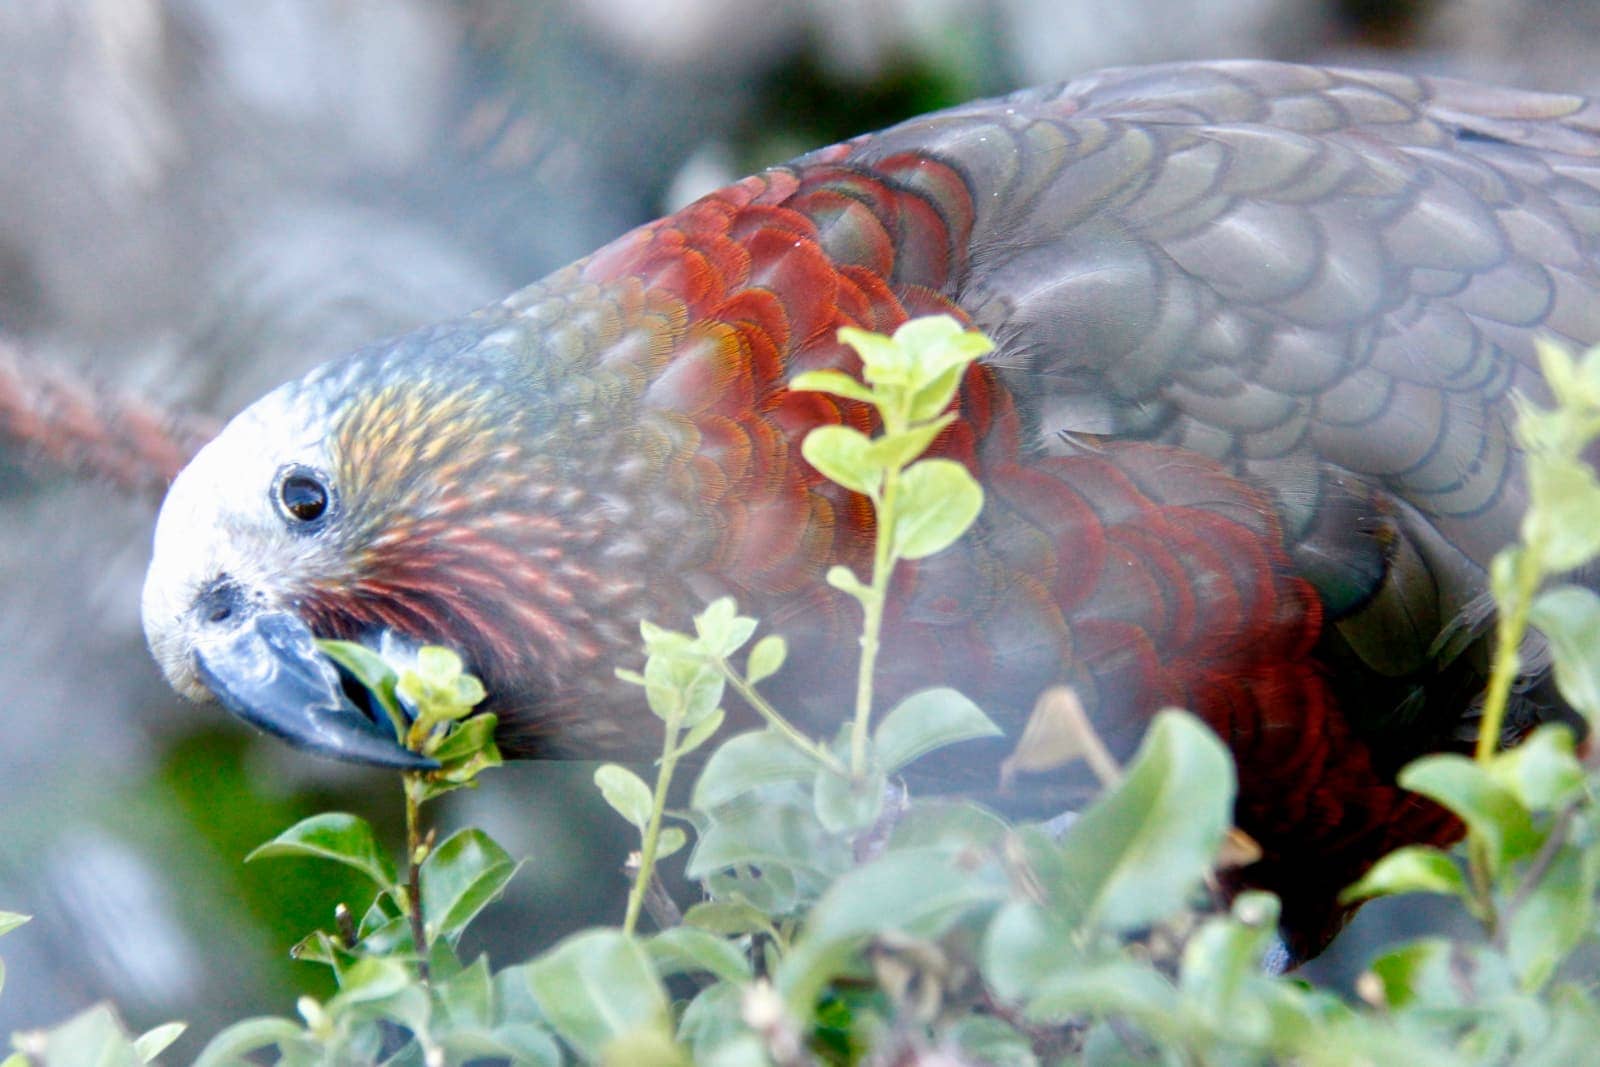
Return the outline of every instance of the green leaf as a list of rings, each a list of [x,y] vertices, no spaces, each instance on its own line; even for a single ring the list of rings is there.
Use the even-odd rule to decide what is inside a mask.
[[[973,849],[999,849],[1011,831],[1005,819],[972,801],[937,798],[915,799],[909,808],[897,816],[888,847],[897,848],[925,845],[940,845]]]
[[[1254,980],[1261,974],[1261,962],[1274,938],[1279,912],[1277,899],[1265,893],[1246,893],[1235,899],[1231,918],[1209,920],[1191,937],[1184,950],[1179,987],[1188,1008],[1201,1018],[1209,1029],[1243,1044],[1261,1044],[1269,1037],[1272,1021]]]
[[[331,967],[337,965],[339,954],[350,955],[349,951],[340,944],[326,931],[316,930],[306,936],[290,948],[289,955],[291,959],[302,962],[320,963]]]
[[[396,732],[397,739],[404,740],[409,723],[396,698],[397,671],[379,653],[359,643],[332,639],[316,639],[318,648],[352,677],[377,700]]]
[[[419,802],[462,788],[475,786],[477,776],[487,769],[502,765],[503,759],[493,739],[499,721],[494,714],[483,713],[453,723],[447,733],[431,732],[422,750],[441,764],[439,769],[423,778],[420,783]]]
[[[351,1022],[385,1019],[415,1031],[427,1030],[430,1019],[430,998],[411,967],[397,959],[364,957],[338,970],[340,990],[323,1009],[328,1018],[343,1026],[349,1026]]]
[[[452,945],[475,916],[499,895],[520,866],[501,846],[481,830],[468,828],[458,831],[436,847],[423,863],[419,871],[429,940],[444,938]]]
[[[386,891],[396,886],[394,864],[378,845],[371,826],[364,820],[352,814],[335,812],[321,814],[305,819],[254,850],[245,857],[246,862],[264,858],[295,857],[312,857],[332,860],[360,871]]]
[[[1566,347],[1546,337],[1535,338],[1534,346],[1542,374],[1556,399],[1566,405],[1581,404],[1584,398],[1579,385],[1577,369],[1572,356]]]
[[[726,719],[725,711],[719,707],[697,723],[683,735],[675,750],[674,757],[680,757],[697,749],[720,730]]]
[[[910,350],[913,362],[913,385],[907,414],[913,422],[931,418],[949,406],[969,366],[994,348],[993,343],[978,331],[961,329],[960,324],[946,315],[910,321],[896,333],[896,341]]]
[[[941,374],[950,366],[966,366],[994,348],[993,343],[979,331],[965,327],[951,315],[939,314],[910,319],[897,328],[892,339],[902,349],[910,353],[917,368],[919,383],[926,383]]]
[[[640,620],[640,632],[648,653],[652,655],[664,654],[669,656],[683,653],[692,647],[694,642],[688,635],[663,628],[647,620]]]
[[[686,1051],[676,1044],[669,1024],[635,1030],[621,1036],[606,1045],[601,1056],[601,1063],[606,1067],[693,1067]]]
[[[1439,938],[1428,938],[1415,941],[1384,953],[1373,961],[1371,970],[1381,983],[1384,1001],[1391,1009],[1421,1008],[1436,1009],[1470,1006],[1479,1001],[1508,997],[1516,991],[1504,959],[1483,947]]]
[[[546,1025],[546,1019],[534,996],[527,972],[527,963],[504,968],[493,975],[493,1000],[496,1010],[496,1025],[492,1032],[493,1038],[505,1048],[516,1066],[561,1067],[563,1059],[559,1046]]]
[[[1038,1061],[1028,1036],[1007,1022],[989,1015],[968,1014],[959,1018],[946,1030],[945,1039],[959,1050],[960,1059],[950,1062],[994,1065],[1006,1067],[1037,1067]]]
[[[1076,971],[1086,966],[1081,953],[1075,949],[1075,931],[1049,910],[1031,900],[1013,899],[1003,904],[985,932],[979,959],[984,978],[997,995],[1008,1001],[1022,1001],[1035,992],[1046,978],[1060,971]]]
[[[559,1046],[553,1036],[544,1028],[525,1023],[503,1023],[491,1030],[491,1035],[499,1047],[497,1054],[507,1057],[517,1067],[562,1067],[564,1060]]]
[[[652,712],[664,721],[678,720],[683,728],[692,728],[717,709],[725,692],[725,680],[718,668],[701,654],[651,654],[645,665],[646,693]]]
[[[538,1027],[520,1024],[491,1027],[457,1027],[433,1035],[435,1044],[444,1054],[439,1063],[452,1065],[463,1064],[512,1064],[516,1067],[561,1067],[562,1060],[560,1048],[553,1035]],[[409,1058],[420,1050],[414,1042],[406,1046],[396,1057],[382,1062],[398,1067],[415,1067],[426,1062],[421,1057]]]
[[[697,994],[683,1011],[679,1026],[679,1039],[689,1043],[696,1063],[714,1067],[768,1067],[771,1063],[759,1038],[750,1032],[743,1020],[743,990],[737,985],[721,981]]]
[[[828,585],[861,601],[873,595],[870,587],[862,583],[849,568],[841,565],[836,565],[829,568],[825,575],[825,579]]]
[[[735,599],[729,595],[713,599],[692,621],[700,641],[708,648],[713,649],[730,635],[737,616],[737,608]]]
[[[1173,989],[1152,967],[1123,959],[1113,959],[1070,969],[1060,970],[1043,979],[1028,1001],[1025,1014],[1031,1021],[1064,1022],[1085,1014],[1101,1017],[1118,1014],[1146,1021],[1163,1021],[1175,1013],[1177,998]]]
[[[687,866],[688,877],[699,879],[726,868],[747,867],[761,868],[764,882],[776,883],[779,876],[773,868],[779,866],[798,871],[825,873],[845,869],[849,864],[850,850],[843,838],[826,832],[816,819],[809,794],[803,807],[784,803],[735,804],[718,810],[698,831],[698,839]],[[779,911],[776,900],[769,900],[770,910]],[[762,902],[751,896],[751,903]]]
[[[730,656],[747,642],[757,626],[756,619],[737,615],[736,604],[733,598],[724,596],[714,601],[699,615],[695,617],[694,624],[703,647],[710,653],[725,658]]]
[[[485,699],[486,694],[480,680],[465,672],[462,658],[455,651],[439,646],[424,646],[418,650],[415,668],[400,671],[400,678],[395,684],[395,694],[416,711],[417,720],[425,726],[434,722],[459,720],[470,714],[473,707]]]
[[[1518,602],[1522,599],[1519,576],[1524,567],[1530,566],[1528,552],[1519,545],[1514,544],[1499,551],[1492,557],[1489,570],[1491,595],[1497,604],[1510,604]]]
[[[824,985],[837,974],[868,938],[894,932],[916,938],[936,938],[961,917],[1005,899],[1009,888],[1005,873],[992,858],[975,858],[958,849],[920,848],[892,851],[837,878],[815,904],[803,933],[780,964],[774,982],[792,1011],[802,1019],[808,1018]]]
[[[57,1065],[80,1067],[141,1067],[143,1061],[109,1005],[99,1004],[86,1010],[44,1034],[44,1054],[41,1061],[50,1067]]]
[[[30,921],[31,916],[5,911],[0,911],[0,937]]]
[[[172,1022],[155,1027],[136,1038],[134,1044],[136,1052],[143,1062],[148,1063],[153,1061],[186,1031],[187,1025],[180,1022]]]
[[[700,929],[712,934],[729,937],[760,933],[776,938],[777,932],[772,922],[764,912],[744,902],[713,900],[694,904],[684,915],[683,922],[686,926]]]
[[[863,383],[841,371],[830,369],[802,372],[789,382],[789,389],[800,391],[818,391],[868,403],[875,403],[874,394]]]
[[[1575,741],[1570,728],[1563,723],[1548,723],[1541,726],[1514,748],[1497,754],[1489,766],[1489,776],[1516,796],[1522,805],[1533,811],[1553,811],[1564,807],[1579,797],[1584,788],[1583,768],[1575,753]]]
[[[839,425],[824,425],[812,430],[802,442],[802,454],[807,462],[826,478],[850,490],[875,497],[882,482],[883,469],[876,463],[870,440],[857,429]]]
[[[878,758],[887,773],[894,773],[924,755],[939,748],[969,740],[1002,735],[1002,731],[975,703],[953,688],[939,687],[920,691],[905,698],[886,714],[873,735]]]
[[[784,638],[776,634],[770,634],[765,636],[753,646],[747,658],[746,681],[753,686],[773,675],[782,667],[787,655],[787,646]]]
[[[332,1015],[342,1008],[385,1000],[412,986],[417,981],[410,968],[398,960],[368,957],[355,960],[339,971],[340,991],[326,1007]]]
[[[811,757],[771,730],[763,730],[738,735],[724,742],[712,753],[694,788],[691,803],[697,809],[710,810],[764,785],[789,781],[808,782],[813,778],[817,765]]]
[[[1569,987],[1552,991],[1546,1002],[1550,1009],[1549,1027],[1536,1046],[1522,1050],[1517,1067],[1570,1067],[1593,1058],[1596,1034],[1600,1034],[1600,1008],[1585,991]]]
[[[1595,894],[1600,875],[1600,850],[1562,846],[1517,908],[1509,916],[1507,923],[1507,953],[1523,989],[1531,991],[1541,988],[1593,928],[1595,916]]]
[[[1398,777],[1399,785],[1435,800],[1458,816],[1488,847],[1491,873],[1499,873],[1508,862],[1531,854],[1542,840],[1532,824],[1531,817],[1512,792],[1494,780],[1485,769],[1467,757],[1455,754],[1437,754],[1420,758],[1403,768]]]
[[[813,802],[818,821],[828,832],[836,834],[850,834],[872,826],[882,810],[886,786],[885,775],[881,772],[865,774],[859,777],[839,774],[827,767],[818,767],[813,785]]]
[[[650,821],[654,806],[653,792],[648,784],[634,772],[617,764],[604,764],[595,771],[593,778],[609,806],[638,829],[643,830]]]
[[[1600,511],[1600,482],[1591,468],[1581,459],[1530,454],[1527,468],[1530,508],[1523,518],[1522,535],[1525,542],[1539,551],[1541,564],[1550,572],[1562,572],[1582,565],[1600,553],[1600,523],[1593,520]]]
[[[795,916],[803,903],[809,903],[819,891],[823,878],[817,872],[801,869],[797,860],[794,867],[775,861],[757,860],[753,866],[709,869],[694,875],[704,883],[706,891],[720,901],[741,902],[775,917]],[[802,878],[806,885],[802,891]]]
[[[1234,768],[1227,751],[1209,728],[1189,713],[1169,710],[1158,713],[1123,780],[1082,814],[1069,829],[1060,846],[1067,872],[1060,899],[1073,902],[1066,912],[1115,932],[1142,928],[1177,911],[1212,866],[1231,821],[1235,786]]]
[[[954,420],[955,415],[949,415],[893,433],[884,433],[872,441],[872,462],[875,467],[884,471],[900,470],[925,453],[939,433]]]
[[[1343,891],[1339,899],[1346,903],[1372,897],[1415,892],[1437,893],[1471,900],[1471,894],[1462,871],[1449,854],[1431,846],[1413,845],[1400,848],[1383,857],[1356,883]]]
[[[559,1035],[584,1057],[595,1061],[613,1041],[639,1030],[667,1029],[669,1017],[668,998],[641,943],[613,929],[594,929],[572,935],[524,967],[529,987],[543,1014]]]
[[[1580,354],[1577,365],[1579,388],[1571,406],[1582,408],[1583,414],[1593,418],[1600,406],[1600,355],[1599,346],[1592,346]],[[1589,433],[1585,434],[1585,441],[1592,437],[1596,428],[1591,424]],[[1544,339],[1546,344],[1554,344],[1547,339]]]
[[[1562,585],[1545,591],[1536,597],[1530,611],[1529,622],[1543,632],[1549,642],[1554,659],[1555,678],[1561,695],[1586,718],[1591,731],[1600,730],[1600,650],[1593,640],[1593,635],[1600,631],[1600,597],[1589,589],[1571,585]]]
[[[681,850],[688,842],[687,834],[683,829],[677,826],[663,826],[658,833],[656,857],[658,861],[666,858]]]
[[[429,748],[428,754],[448,769],[452,765],[477,758],[478,767],[498,766],[502,761],[493,741],[494,732],[498,724],[498,717],[491,713],[483,713],[458,722],[450,732],[440,740],[438,744]]]
[[[910,359],[904,348],[888,337],[853,327],[842,327],[837,334],[840,341],[855,350],[862,360],[864,379],[873,385],[900,384],[908,382],[910,373]]]
[[[953,460],[939,458],[920,461],[903,471],[899,485],[892,537],[892,550],[897,557],[908,560],[925,558],[950,546],[969,528],[982,509],[983,493],[976,481],[963,465]]]
[[[920,422],[934,418],[949,407],[966,373],[967,365],[957,365],[948,367],[930,380],[916,388],[910,400],[907,416],[914,422]]]
[[[385,893],[375,897],[363,915],[357,927],[358,936],[364,939],[393,920],[403,918],[402,912],[394,895]]]
[[[474,962],[446,980],[433,982],[438,1001],[452,1024],[458,1027],[485,1027],[493,1024],[494,1006],[494,985],[486,956],[479,956]]]
[[[676,974],[702,971],[728,982],[746,982],[752,979],[753,971],[745,953],[732,943],[703,929],[690,926],[677,926],[661,932],[646,942],[646,947],[660,977],[665,978]]]
[[[195,1062],[193,1067],[232,1067],[251,1062],[250,1054],[299,1038],[304,1032],[300,1026],[287,1019],[276,1017],[255,1017],[242,1020],[223,1029],[206,1045]]]

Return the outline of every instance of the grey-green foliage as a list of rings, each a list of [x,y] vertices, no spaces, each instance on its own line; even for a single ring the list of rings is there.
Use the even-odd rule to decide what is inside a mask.
[[[1263,892],[1219,902],[1213,870],[1226,853],[1236,777],[1228,751],[1198,719],[1178,710],[1157,715],[1135,757],[1066,829],[1010,822],[971,803],[907,794],[897,774],[928,752],[996,732],[980,708],[948,688],[914,693],[879,716],[869,689],[832,738],[810,738],[761,697],[759,684],[783,668],[786,647],[725,598],[706,607],[688,634],[644,626],[645,669],[627,674],[664,728],[655,782],[614,764],[595,774],[606,800],[640,832],[641,856],[623,925],[578,932],[533,960],[493,969],[483,957],[463,965],[454,952],[463,928],[503,889],[518,865],[481,832],[468,829],[411,857],[427,908],[420,953],[407,918],[409,885],[366,823],[337,813],[304,821],[254,855],[312,855],[349,865],[373,882],[374,898],[295,950],[334,968],[341,991],[326,1003],[302,999],[297,1016],[247,1019],[214,1038],[199,1062],[215,1067],[275,1048],[282,1064],[606,1063],[635,1065],[962,1064],[1566,1064],[1591,1060],[1600,1022],[1593,981],[1568,972],[1575,951],[1594,940],[1600,858],[1595,771],[1579,760],[1570,731],[1547,725],[1507,752],[1493,744],[1529,619],[1547,638],[1563,693],[1592,722],[1600,722],[1600,601],[1581,586],[1546,587],[1546,578],[1587,561],[1600,543],[1600,483],[1573,462],[1600,427],[1600,356],[1575,361],[1551,349],[1544,357],[1560,406],[1525,417],[1534,503],[1521,540],[1495,563],[1502,638],[1479,757],[1433,756],[1406,767],[1401,781],[1457,813],[1471,833],[1466,849],[1403,848],[1374,866],[1350,897],[1421,891],[1453,899],[1479,921],[1480,937],[1400,944],[1373,960],[1354,1001],[1268,972],[1279,902]],[[874,498],[891,561],[959,536],[982,504],[963,487],[954,525],[919,514],[943,498],[887,489],[918,462],[966,365],[983,349],[949,322],[909,326],[893,339],[853,337],[869,368],[866,384],[835,374],[808,383],[900,412],[916,447],[864,437],[816,446],[818,467]],[[463,750],[434,783],[408,786],[408,798],[466,784],[493,756],[473,756],[488,735],[474,720],[418,731],[396,712],[397,730],[436,753]],[[133,1041],[100,1014],[34,1038],[29,1063],[51,1042],[100,1042],[98,1063],[135,1062],[166,1034]],[[656,910],[664,929],[635,932],[656,861],[690,844],[685,865],[698,899]],[[428,652],[428,692],[412,685],[411,703],[443,700],[455,710],[433,722],[457,723],[479,694],[446,659]],[[386,708],[395,702],[401,670],[345,651]],[[664,804],[679,756],[708,748],[684,810]],[[731,689],[766,725],[712,745]],[[861,601],[870,632],[875,586],[845,571],[835,582]],[[945,353],[921,366],[919,350]]]

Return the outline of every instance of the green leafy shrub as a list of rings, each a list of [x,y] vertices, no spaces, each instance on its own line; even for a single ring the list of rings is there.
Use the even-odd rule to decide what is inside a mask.
[[[907,794],[895,776],[927,752],[998,732],[979,708],[949,688],[917,692],[879,715],[871,685],[884,599],[894,564],[948,547],[978,515],[982,492],[959,463],[918,458],[941,428],[961,375],[988,343],[945,318],[908,323],[892,339],[852,332],[844,338],[863,355],[864,381],[825,371],[795,382],[876,405],[885,431],[875,438],[832,427],[808,437],[804,454],[826,476],[867,496],[877,511],[878,541],[870,576],[835,568],[828,580],[863,606],[858,699],[834,738],[810,738],[761,695],[760,684],[784,667],[785,645],[725,598],[706,606],[690,634],[644,625],[645,668],[627,674],[664,728],[654,783],[617,764],[600,767],[594,780],[608,802],[640,835],[622,924],[576,933],[533,960],[500,968],[457,956],[460,934],[514,877],[519,864],[482,832],[468,829],[436,843],[419,818],[424,803],[497,763],[491,716],[472,714],[483,690],[445,650],[424,649],[410,666],[391,665],[363,647],[328,642],[328,651],[368,687],[408,744],[444,766],[403,778],[408,830],[403,875],[364,821],[331,813],[300,822],[251,856],[320,856],[363,874],[375,894],[296,946],[296,955],[332,968],[340,991],[325,1002],[302,998],[297,1016],[247,1019],[216,1035],[198,1060],[205,1067],[246,1063],[270,1049],[282,1064],[612,1063],[628,1065],[1178,1063],[1564,1064],[1587,1060],[1600,1027],[1593,979],[1569,972],[1575,951],[1593,938],[1600,860],[1595,776],[1564,726],[1543,726],[1510,751],[1499,748],[1507,697],[1537,625],[1564,695],[1592,724],[1600,720],[1600,596],[1549,580],[1600,554],[1600,483],[1579,456],[1600,431],[1600,356],[1541,352],[1558,407],[1523,413],[1532,504],[1519,541],[1493,563],[1500,638],[1476,756],[1434,755],[1405,768],[1401,781],[1457,813],[1469,831],[1464,849],[1401,848],[1349,890],[1350,899],[1413,891],[1448,896],[1476,918],[1481,937],[1402,944],[1373,959],[1354,1002],[1270,970],[1279,902],[1251,892],[1219,907],[1213,872],[1229,851],[1235,773],[1227,750],[1199,720],[1178,710],[1159,714],[1127,767],[1113,765],[1067,695],[1057,699],[1051,752],[1084,755],[1108,785],[1101,797],[1064,827],[1010,822],[971,803]],[[16,1063],[146,1062],[175,1034],[165,1028],[133,1041],[104,1009],[17,1042]],[[704,758],[684,810],[667,807],[681,759],[719,737],[729,690],[761,716],[764,728],[719,740]],[[682,850],[700,898],[683,908],[656,877],[658,862]]]

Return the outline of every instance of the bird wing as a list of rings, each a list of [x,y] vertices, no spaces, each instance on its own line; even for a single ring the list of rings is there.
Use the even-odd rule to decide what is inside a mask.
[[[1314,583],[1357,660],[1389,678],[1432,668],[1444,631],[1482,632],[1485,563],[1514,534],[1527,498],[1511,435],[1512,393],[1544,397],[1533,346],[1540,334],[1583,346],[1600,341],[1600,109],[1585,99],[1376,72],[1241,61],[1120,70],[929,115],[815,158],[881,172],[925,193],[956,233],[944,282],[904,254],[900,280],[939,287],[1000,342],[994,357],[1038,447],[1063,455],[1109,437],[1151,441],[1208,456],[1272,494],[1296,568]],[[906,159],[938,160],[963,178],[957,194],[908,165]]]

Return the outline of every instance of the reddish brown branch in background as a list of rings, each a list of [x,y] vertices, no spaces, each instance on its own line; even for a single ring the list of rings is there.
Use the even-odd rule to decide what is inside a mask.
[[[80,476],[105,479],[127,494],[159,498],[179,469],[220,428],[217,420],[192,413],[166,409],[147,399],[109,390],[65,371],[27,359],[10,343],[0,339],[0,445],[13,445],[34,461],[58,467]]]

